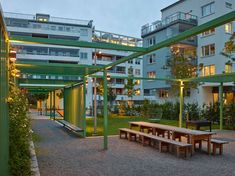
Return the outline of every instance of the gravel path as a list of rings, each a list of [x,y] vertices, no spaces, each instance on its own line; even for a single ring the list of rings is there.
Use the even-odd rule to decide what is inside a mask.
[[[235,176],[235,132],[228,131],[218,132],[216,137],[231,140],[230,144],[224,146],[224,154],[221,156],[209,156],[202,152],[198,152],[192,157],[186,160],[176,158],[174,155],[166,153],[159,153],[158,150],[148,147],[144,147],[136,142],[132,142],[114,137],[109,137],[109,150],[105,151],[102,150],[103,138],[101,137],[81,139],[73,135],[55,122],[48,120],[33,120],[33,131],[40,136],[41,140],[35,144],[41,176],[159,176],[166,176],[170,175],[181,176],[218,176]]]

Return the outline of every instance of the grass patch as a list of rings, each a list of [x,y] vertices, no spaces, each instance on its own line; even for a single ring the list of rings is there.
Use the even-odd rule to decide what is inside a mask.
[[[109,117],[108,122],[108,135],[115,135],[119,134],[119,128],[129,128],[129,123],[127,122],[134,121],[144,121],[148,122],[148,120],[147,118],[139,117],[121,116],[117,117]],[[87,136],[92,136],[94,129],[94,122],[93,118],[88,118],[86,122],[87,124],[87,129],[86,127],[87,132]],[[97,134],[99,135],[103,135],[103,118],[97,118]],[[160,124],[175,126],[178,126],[178,121],[176,120],[168,120],[162,119],[160,122]],[[219,127],[219,125],[213,125],[212,129],[218,129]],[[210,128],[206,127],[203,127],[202,130],[207,130]],[[185,123],[183,123],[183,127],[185,127]]]

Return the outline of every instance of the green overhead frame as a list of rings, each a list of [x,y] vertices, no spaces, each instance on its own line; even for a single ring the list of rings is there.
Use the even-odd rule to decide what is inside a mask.
[[[89,48],[102,49],[113,50],[124,51],[137,52],[141,52],[146,50],[145,48],[141,47],[136,47],[121,45],[108,43],[102,42],[94,42],[80,41],[76,41],[60,39],[53,39],[34,37],[36,38],[28,37],[21,37],[11,36],[10,38],[11,42],[21,42],[33,44],[47,44],[54,45],[67,46],[74,47]]]
[[[21,78],[19,79],[18,80],[18,84],[51,84],[58,85],[56,84],[62,85],[60,84],[65,85],[70,85],[74,84],[78,82],[78,80],[67,80],[51,79],[41,79],[25,78]]]
[[[115,62],[108,64],[104,66],[97,67],[93,66],[85,66],[83,69],[81,65],[76,66],[80,67],[80,71],[75,65],[71,66],[73,65],[64,64],[65,67],[68,66],[68,67],[64,69],[58,65],[56,66],[60,68],[58,70],[52,69],[51,64],[45,64],[33,63],[26,65],[25,63],[17,64],[17,68],[23,72],[21,73],[36,74],[41,74],[46,73],[50,75],[64,75],[68,71],[74,75],[83,77],[84,76],[91,75],[98,72],[103,71],[103,78],[105,83],[107,75],[106,70],[110,69],[110,68],[133,59],[144,55],[160,49],[166,47],[170,46],[188,38],[199,34],[212,28],[215,28],[222,25],[235,20],[235,10],[229,13],[210,21],[206,23],[183,32],[178,35],[157,44],[148,48],[144,48],[123,46],[112,44],[97,43],[72,41],[53,39],[38,38],[28,37],[11,37],[11,42],[22,42],[40,44],[48,44],[68,46],[78,47],[93,48],[108,49],[115,50],[130,51],[134,53]],[[104,148],[106,149],[108,145],[107,134],[106,132],[108,123],[107,122],[107,111],[106,113],[107,106],[105,98],[107,96],[104,96],[104,101],[105,105],[104,110],[105,110],[104,117]],[[177,81],[183,81],[181,82],[193,81],[212,82],[213,79],[193,78],[191,79],[179,80],[174,80]],[[181,110],[183,109],[183,92],[180,96]],[[182,111],[179,116],[180,125],[182,125]],[[230,78],[225,78],[226,81],[230,80],[235,81]],[[223,75],[221,75],[221,79],[223,79]],[[165,80],[164,78],[161,80]],[[173,81],[173,79],[170,80]]]

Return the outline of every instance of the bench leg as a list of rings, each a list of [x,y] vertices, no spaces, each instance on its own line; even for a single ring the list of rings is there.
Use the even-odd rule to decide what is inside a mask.
[[[216,144],[213,144],[213,155],[216,155],[216,148],[217,148]]]
[[[178,159],[180,156],[180,147],[176,147],[176,152]]]

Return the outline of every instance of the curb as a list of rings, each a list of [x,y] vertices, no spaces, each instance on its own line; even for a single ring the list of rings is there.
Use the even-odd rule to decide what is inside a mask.
[[[30,148],[31,162],[31,172],[32,174],[30,175],[35,176],[40,176],[40,174],[38,164],[36,155],[35,150],[34,144],[33,141],[30,141]]]

